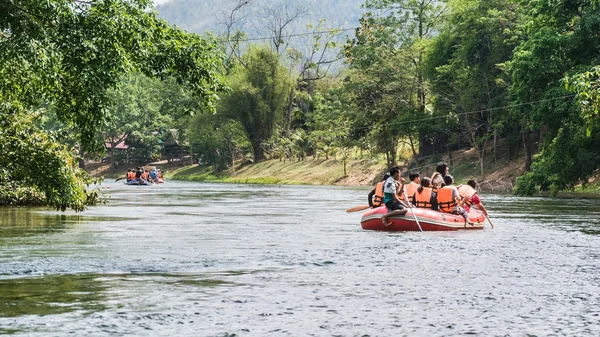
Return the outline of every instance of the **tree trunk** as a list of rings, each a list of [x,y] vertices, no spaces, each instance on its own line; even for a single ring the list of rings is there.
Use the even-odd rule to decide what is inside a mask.
[[[419,165],[418,156],[416,152],[416,151],[412,137],[412,136],[409,132],[409,141],[415,162],[415,164],[418,170]]]
[[[288,99],[288,104],[285,117],[285,130],[284,137],[287,138],[289,137],[292,119],[293,101],[294,100],[295,90],[293,86],[291,87]]]
[[[260,144],[253,143],[253,155],[254,161],[255,163],[261,161],[263,158],[264,160],[260,146]]]
[[[111,149],[110,154],[111,166],[116,169],[117,167],[115,160],[115,158],[114,147],[117,145],[111,142]]]
[[[494,165],[497,165],[497,131],[495,128],[494,133],[494,141],[493,145],[494,159]]]
[[[522,136],[525,154],[525,161],[526,159],[525,167],[526,171],[530,171],[532,163],[531,143],[531,139],[529,131],[525,130],[522,130]]]

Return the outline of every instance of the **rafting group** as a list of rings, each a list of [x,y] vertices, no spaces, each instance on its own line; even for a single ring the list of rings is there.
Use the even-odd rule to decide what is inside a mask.
[[[373,190],[369,194],[368,199],[370,210],[363,217],[363,229],[385,229],[393,225],[395,220],[400,226],[396,230],[402,230],[406,227],[414,227],[423,230],[418,218],[420,217],[430,230],[448,230],[458,228],[457,222],[464,222],[464,227],[479,229],[483,227],[483,222],[488,216],[487,211],[477,193],[477,183],[473,180],[469,180],[466,184],[455,186],[453,177],[449,173],[448,164],[440,162],[431,178],[427,177],[422,178],[418,172],[410,172],[408,176],[409,182],[405,184],[405,179],[401,177],[400,167],[395,166],[390,168]],[[415,220],[404,220],[409,210],[410,210]],[[412,221],[417,226],[412,226]],[[366,223],[369,228],[364,228]]]
[[[126,174],[126,180],[125,184],[132,185],[146,185],[154,183],[164,183],[163,174],[161,170],[154,167],[149,170],[142,167],[137,167],[134,169],[129,169]]]

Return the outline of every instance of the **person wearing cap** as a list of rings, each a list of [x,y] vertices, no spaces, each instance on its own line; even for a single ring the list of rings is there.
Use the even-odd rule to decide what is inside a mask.
[[[368,202],[370,207],[372,208],[376,208],[382,206],[383,206],[383,201],[384,197],[383,188],[384,182],[390,177],[390,173],[385,173],[377,184],[375,188],[374,187],[368,196]]]
[[[152,182],[157,182],[158,180],[158,178],[156,168],[152,168],[150,172],[149,176]]]

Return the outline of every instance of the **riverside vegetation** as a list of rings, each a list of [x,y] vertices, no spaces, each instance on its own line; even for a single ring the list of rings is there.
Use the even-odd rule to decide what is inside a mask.
[[[514,193],[527,195],[545,191],[554,193],[587,183],[600,166],[600,120],[598,116],[600,99],[600,2],[596,0],[537,2],[521,0],[451,0],[445,1],[367,0],[354,32],[342,31],[340,26],[321,20],[306,26],[302,45],[296,45],[297,21],[308,9],[294,2],[266,7],[259,18],[268,31],[262,40],[247,35],[243,19],[254,14],[246,1],[233,1],[215,32],[187,33],[160,18],[149,0],[93,0],[84,2],[0,0],[0,147],[5,155],[0,158],[0,200],[7,205],[29,199],[5,191],[20,191],[58,209],[81,210],[98,199],[88,186],[95,181],[77,166],[82,157],[102,151],[103,142],[128,144],[130,158],[143,163],[159,158],[167,142],[183,148],[218,175],[268,160],[303,162],[336,158],[344,164],[359,158],[382,158],[380,168],[405,161],[409,168],[422,168],[445,156],[470,149],[477,165],[464,174],[488,178],[501,163],[522,160],[524,170],[515,183]],[[113,163],[123,158],[112,152]]]

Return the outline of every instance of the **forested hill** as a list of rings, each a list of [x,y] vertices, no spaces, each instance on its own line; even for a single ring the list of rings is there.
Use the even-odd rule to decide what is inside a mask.
[[[270,36],[264,25],[267,9],[281,9],[286,7],[291,11],[301,8],[306,9],[306,14],[292,22],[286,33],[292,34],[305,31],[308,23],[316,24],[322,19],[326,20],[326,26],[330,28],[352,28],[358,26],[358,20],[365,11],[361,6],[365,0],[249,0],[243,10],[243,14],[248,16],[243,28],[249,38],[255,38]],[[219,22],[224,13],[228,13],[238,4],[240,0],[173,0],[158,5],[157,9],[160,16],[169,22],[191,32],[202,33],[208,31],[221,32],[225,29]]]

